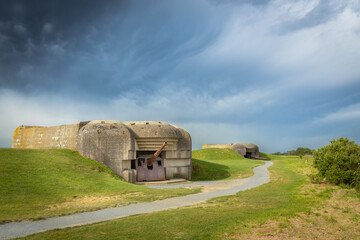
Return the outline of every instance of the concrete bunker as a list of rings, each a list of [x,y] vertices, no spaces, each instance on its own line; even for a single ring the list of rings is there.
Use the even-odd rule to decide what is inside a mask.
[[[233,143],[231,144],[205,144],[203,145],[203,149],[210,148],[229,148],[233,150],[241,155],[246,158],[253,159],[260,159],[260,155],[259,148],[258,146],[252,143]]]
[[[191,137],[186,131],[176,126],[163,122],[155,121],[122,122],[114,120],[95,120],[75,124],[50,127],[21,126],[16,129],[13,136],[12,143],[12,148],[55,149],[66,148],[76,150],[83,156],[95,160],[104,164],[117,174],[129,182],[135,182],[137,178],[137,164],[136,160],[140,157],[147,157],[154,154],[161,146],[166,141],[167,145],[162,151],[156,159],[154,165],[164,169],[164,174],[166,179],[177,178],[191,179],[191,160],[192,156]],[[148,180],[143,178],[141,181]]]

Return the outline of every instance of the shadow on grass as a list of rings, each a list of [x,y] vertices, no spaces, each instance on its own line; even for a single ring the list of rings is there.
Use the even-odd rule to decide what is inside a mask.
[[[193,158],[192,161],[192,181],[213,180],[219,180],[224,179],[230,176],[229,167],[228,167],[224,165],[213,163]]]

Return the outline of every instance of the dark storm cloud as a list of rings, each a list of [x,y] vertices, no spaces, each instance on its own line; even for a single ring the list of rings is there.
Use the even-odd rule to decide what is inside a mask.
[[[0,54],[0,69],[2,73],[0,86],[20,90],[25,92],[40,91],[61,91],[83,95],[113,96],[132,89],[136,91],[154,89],[167,81],[163,76],[174,67],[182,56],[201,50],[220,29],[215,25],[209,29],[209,25],[218,17],[209,15],[196,3],[191,3],[190,7],[171,1],[167,2],[151,1],[142,2],[114,1],[2,1],[0,8]]]
[[[28,1],[22,1],[13,0],[9,1],[0,1],[0,20],[4,26],[1,32],[11,38],[12,50],[22,52],[27,51],[27,40],[24,36],[31,39],[34,45],[39,45],[48,42],[58,41],[62,39],[66,39],[77,38],[74,34],[83,35],[91,25],[95,24],[97,19],[102,18],[104,14],[111,10],[110,6],[115,4],[117,1],[106,1],[107,5],[99,4],[99,1],[88,1],[84,0],[76,1],[40,1],[36,0]],[[118,1],[116,5],[123,2]],[[119,10],[123,9],[119,5]],[[16,29],[21,28],[20,32]]]
[[[24,90],[28,90],[34,88],[54,88],[60,85],[59,81],[66,81],[68,80],[59,78],[59,74],[67,69],[71,63],[71,56],[77,52],[84,50],[84,37],[88,31],[98,23],[97,21],[103,19],[105,15],[114,11],[111,7],[115,4],[119,14],[126,7],[124,2],[116,1],[106,1],[107,4],[99,4],[99,1],[33,1],[0,1],[0,56],[1,86]]]

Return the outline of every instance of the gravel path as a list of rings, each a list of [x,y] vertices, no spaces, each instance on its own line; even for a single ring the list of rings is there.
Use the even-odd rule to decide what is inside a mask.
[[[273,162],[267,161],[264,165],[254,168],[254,175],[250,178],[215,182],[199,182],[187,183],[183,185],[175,185],[171,187],[185,187],[204,186],[204,191],[203,192],[196,194],[144,203],[138,203],[120,207],[106,209],[90,212],[80,213],[66,216],[47,218],[49,219],[30,222],[17,222],[0,225],[0,239],[8,239],[26,236],[35,233],[61,228],[71,227],[125,217],[137,214],[148,213],[192,205],[204,202],[212,198],[223,196],[236,194],[238,192],[253,188],[269,182],[269,173],[266,169],[273,164]],[[161,188],[161,186],[150,186],[152,187]]]

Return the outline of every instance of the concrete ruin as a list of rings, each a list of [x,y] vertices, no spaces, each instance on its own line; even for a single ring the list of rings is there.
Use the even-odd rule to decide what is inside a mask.
[[[246,158],[255,159],[260,159],[260,155],[259,148],[258,146],[252,143],[234,143],[230,144],[205,144],[203,145],[203,149],[212,148],[220,148],[224,149],[225,148],[229,148],[233,150],[241,155]]]
[[[122,122],[114,120],[94,120],[96,121],[80,122],[76,124],[50,127],[26,126],[21,126],[16,129],[13,135],[12,142],[12,148],[47,149],[69,149],[76,150],[83,156],[97,161],[107,166],[114,172],[129,182],[136,182],[136,159],[141,156],[154,154],[157,149],[166,141],[167,145],[161,153],[160,156],[163,161],[158,163],[163,165],[166,179],[177,178],[191,179],[192,159],[192,150],[191,137],[188,132],[176,126],[163,122],[155,121]]]

